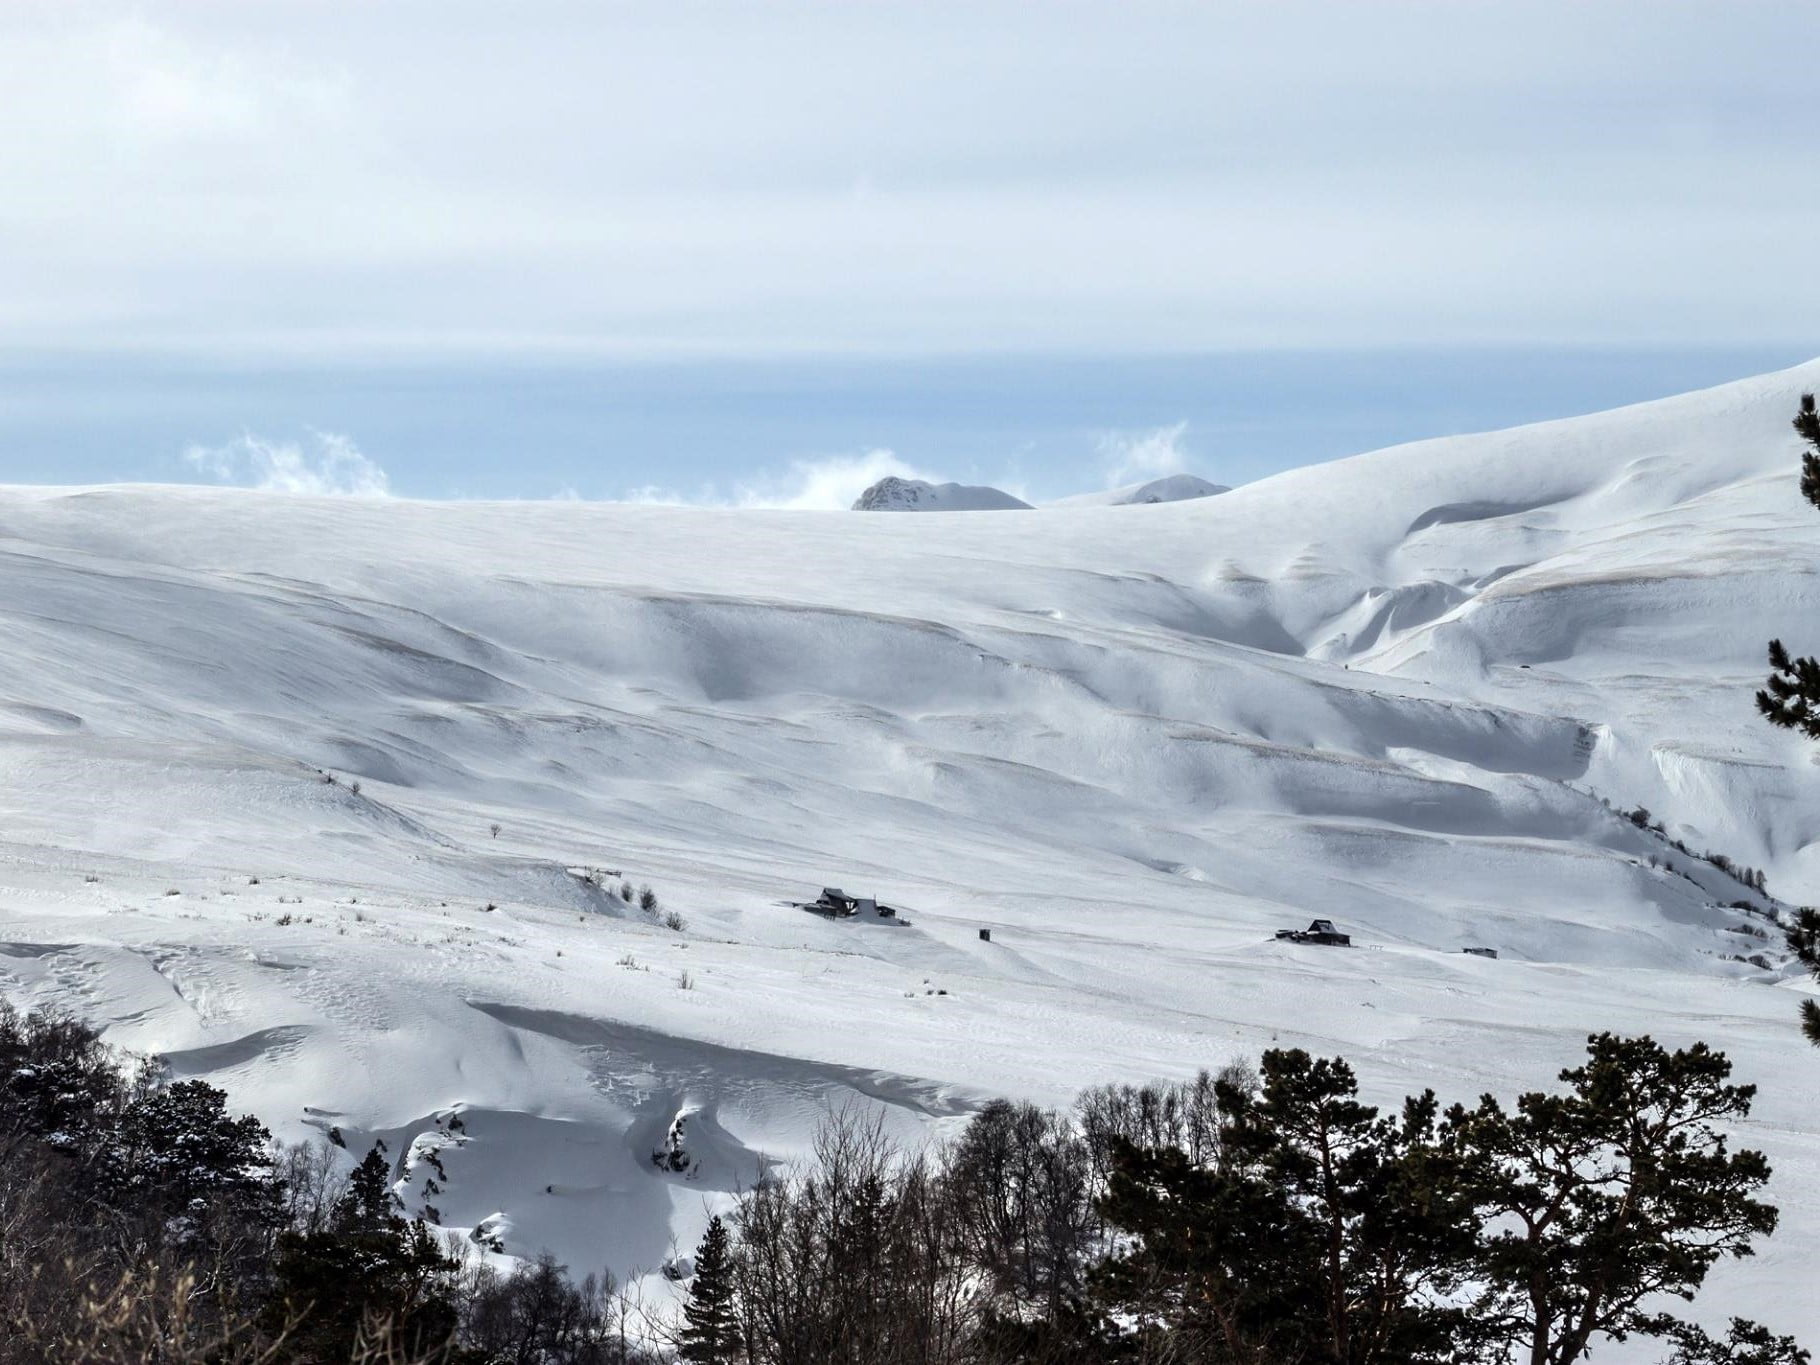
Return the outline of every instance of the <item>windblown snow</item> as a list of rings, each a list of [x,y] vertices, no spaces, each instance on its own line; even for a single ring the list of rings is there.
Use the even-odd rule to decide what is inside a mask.
[[[1104,491],[1075,495],[1055,500],[1047,505],[1064,507],[1105,505],[1122,506],[1151,504],[1201,498],[1228,492],[1229,488],[1191,474],[1176,473]]]
[[[879,1104],[906,1139],[949,1131],[988,1095],[1064,1104],[1087,1083],[1179,1076],[1278,1044],[1349,1056],[1379,1102],[1431,1085],[1446,1099],[1548,1084],[1598,1028],[1714,1043],[1764,1088],[1744,1141],[1770,1153],[1784,1226],[1749,1269],[1721,1271],[1703,1305],[1820,1338],[1820,1303],[1805,1291],[1820,1245],[1820,1067],[1793,1022],[1801,978],[1785,967],[1766,898],[1617,813],[1645,806],[1672,837],[1766,871],[1769,892],[1792,904],[1820,895],[1820,777],[1809,746],[1754,719],[1764,641],[1819,645],[1820,524],[1798,499],[1791,415],[1815,365],[1602,416],[1385,450],[1186,502],[1040,509],[1018,517],[893,517],[573,504],[433,504],[155,487],[0,491],[0,992],[103,1022],[112,1040],[218,1084],[288,1140],[337,1127],[353,1150],[384,1135],[412,1192],[425,1153],[440,1153],[442,1222],[624,1277],[655,1270],[767,1163],[796,1160],[830,1105]],[[824,919],[788,906],[828,885],[890,902],[908,923]],[[1271,932],[1322,916],[1353,935],[1351,950],[1275,943]],[[620,883],[655,888],[656,916],[620,899]]]

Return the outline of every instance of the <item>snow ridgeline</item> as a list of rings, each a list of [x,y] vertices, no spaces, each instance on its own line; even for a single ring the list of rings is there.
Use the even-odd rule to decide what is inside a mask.
[[[1733,1294],[1716,1280],[1710,1302],[1815,1336],[1769,1300],[1820,1252],[1820,1219],[1789,1194],[1820,1176],[1820,1085],[1794,1030],[1793,991],[1751,892],[1666,843],[1722,853],[1787,903],[1816,899],[1820,771],[1801,742],[1757,723],[1749,701],[1771,635],[1802,645],[1820,529],[1795,492],[1798,447],[1786,425],[1820,365],[1575,421],[1401,447],[1146,511],[1068,505],[1007,517],[874,518],[641,507],[316,500],[183,487],[0,491],[1,658],[0,990],[23,1003],[59,1003],[220,1086],[287,1138],[335,1128],[402,1154],[462,1118],[433,1202],[448,1227],[486,1227],[515,1255],[548,1247],[575,1270],[654,1271],[761,1168],[801,1158],[820,1115],[847,1102],[878,1106],[901,1137],[948,1130],[988,1094],[1062,1103],[1091,1081],[1188,1074],[1277,1044],[1348,1056],[1377,1100],[1429,1085],[1455,1096],[1544,1086],[1596,1028],[1711,1041],[1765,1088],[1749,1139],[1771,1153],[1785,1226]],[[825,921],[779,907],[826,884],[861,884],[907,909],[908,929]],[[687,924],[679,933],[570,870],[635,867]],[[1359,948],[1298,948],[1272,933],[1330,917]],[[652,1162],[684,1114],[688,1171]]]
[[[1031,510],[1031,505],[996,488],[947,482],[938,484],[888,475],[865,489],[851,507],[855,511],[944,511]]]
[[[1032,505],[997,488],[946,483],[934,484],[927,481],[888,476],[867,487],[851,506],[853,511],[951,511],[1032,510]],[[1168,475],[1107,490],[1070,496],[1051,501],[1047,506],[1058,507],[1147,505],[1188,500],[1229,492],[1229,488],[1187,473]]]
[[[1178,473],[1102,491],[1075,495],[1054,500],[1047,505],[1057,507],[1106,505],[1111,506],[1147,505],[1188,500],[1213,496],[1231,491],[1228,486],[1220,485],[1191,474]]]

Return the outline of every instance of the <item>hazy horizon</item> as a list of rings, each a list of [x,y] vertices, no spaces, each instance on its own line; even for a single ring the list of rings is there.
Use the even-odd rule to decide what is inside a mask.
[[[491,364],[231,365],[201,360],[98,357],[0,361],[0,483],[209,482],[306,491],[440,498],[575,498],[839,508],[883,474],[990,484],[1038,501],[1180,471],[1235,485],[1294,467],[1409,441],[1577,415],[1778,369],[1812,358],[1789,347],[1724,349],[1476,348],[1250,352],[1186,356],[989,356]]]

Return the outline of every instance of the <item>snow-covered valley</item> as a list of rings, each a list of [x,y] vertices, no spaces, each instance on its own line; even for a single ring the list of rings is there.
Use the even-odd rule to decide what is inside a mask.
[[[1769,637],[1813,648],[1820,527],[1796,494],[1796,398],[1820,384],[1820,364],[1611,414],[1379,452],[1176,503],[904,517],[603,505],[316,499],[177,487],[0,490],[0,993],[105,1023],[111,1040],[219,1085],[288,1140],[337,1128],[353,1149],[383,1135],[443,1224],[626,1277],[655,1271],[768,1162],[797,1160],[829,1106],[876,1101],[906,1139],[943,1133],[993,1094],[1064,1104],[1088,1083],[1180,1076],[1279,1044],[1348,1056],[1373,1100],[1432,1085],[1446,1100],[1547,1084],[1597,1028],[1713,1043],[1764,1089],[1744,1140],[1769,1152],[1785,1226],[1751,1264],[1721,1269],[1703,1305],[1820,1339],[1806,1271],[1820,1256],[1820,1071],[1794,1022],[1799,990],[1768,913],[1820,897],[1820,775],[1808,744],[1759,722],[1751,704]],[[788,906],[831,884],[891,902],[904,922],[831,921]],[[1322,916],[1353,934],[1352,950],[1277,943],[1271,933]],[[1774,901],[1668,840],[1764,871]],[[680,1115],[688,1170],[653,1165]],[[625,883],[655,889],[656,915],[620,897]]]

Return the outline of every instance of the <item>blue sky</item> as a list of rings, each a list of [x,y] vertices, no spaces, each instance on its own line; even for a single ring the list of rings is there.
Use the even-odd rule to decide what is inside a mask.
[[[1820,189],[1803,169],[1815,129],[1810,93],[1790,57],[1820,39],[1820,8],[1810,4],[1514,3],[862,4],[343,3],[329,0],[124,5],[21,0],[0,22],[0,480],[208,479],[442,496],[674,496],[732,501],[834,501],[857,474],[883,469],[1011,483],[1046,497],[1171,463],[1229,482],[1370,445],[1631,401],[1810,357],[1820,285],[1805,269]]]
[[[216,362],[112,357],[0,366],[0,445],[9,479],[26,482],[209,481],[323,492],[382,492],[423,497],[639,499],[840,508],[884,473],[994,484],[1038,500],[1186,469],[1228,484],[1401,441],[1592,411],[1779,367],[1808,357],[1788,346],[1672,349],[1434,348],[1329,352],[1277,351],[1184,355],[843,357],[568,363],[476,360],[459,363],[225,367]]]

